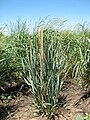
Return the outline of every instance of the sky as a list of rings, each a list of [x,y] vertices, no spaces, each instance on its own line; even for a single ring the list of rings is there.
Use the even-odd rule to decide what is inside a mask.
[[[5,24],[11,22],[15,22],[19,17],[22,20],[32,21],[34,22],[39,20],[39,18],[44,19],[48,16],[48,19],[54,18],[58,18],[62,20],[67,20],[67,22],[71,27],[79,22],[81,23],[85,22],[89,23],[90,21],[90,0],[0,0],[0,24]]]

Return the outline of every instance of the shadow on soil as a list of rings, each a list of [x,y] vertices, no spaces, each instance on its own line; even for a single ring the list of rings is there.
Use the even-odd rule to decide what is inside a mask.
[[[12,118],[13,116],[13,115],[18,108],[18,104],[15,104],[16,98],[21,96],[21,95],[25,96],[23,95],[28,96],[28,94],[30,94],[29,88],[30,89],[28,85],[26,84],[22,84],[24,85],[20,84],[15,86],[14,86],[5,90],[6,91],[0,91],[0,120],[7,120],[8,118]],[[8,96],[10,96],[11,97],[9,101]],[[2,96],[3,94],[4,98],[2,100]],[[10,102],[13,101],[13,103]]]
[[[8,105],[4,107],[2,104],[0,107],[0,120],[7,120],[7,117],[11,118],[13,115],[12,113],[16,111],[17,108],[18,107],[13,105],[11,106]]]

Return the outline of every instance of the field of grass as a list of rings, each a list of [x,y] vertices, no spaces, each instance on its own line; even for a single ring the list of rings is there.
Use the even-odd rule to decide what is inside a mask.
[[[27,84],[31,86],[34,99],[35,107],[39,110],[40,114],[45,114],[49,116],[47,117],[53,117],[57,104],[58,96],[62,88],[64,80],[72,78],[74,80],[75,80],[80,87],[90,86],[90,28],[84,25],[78,24],[73,29],[63,29],[63,25],[65,24],[65,21],[61,21],[57,19],[56,20],[52,20],[47,23],[44,23],[44,21],[39,22],[33,29],[31,33],[30,30],[30,26],[28,26],[26,22],[22,22],[18,21],[16,25],[14,25],[8,26],[8,35],[4,35],[2,31],[2,27],[0,30],[0,87],[1,89],[5,89],[5,87],[10,85],[14,82],[21,82],[22,80],[26,82]],[[42,78],[43,93],[44,100],[42,104],[42,100],[41,95],[40,72],[40,29],[43,25],[44,31],[43,30],[44,40],[44,47],[42,71]]]

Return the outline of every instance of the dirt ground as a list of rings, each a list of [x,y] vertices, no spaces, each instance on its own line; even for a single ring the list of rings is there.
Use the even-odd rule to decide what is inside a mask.
[[[19,87],[19,92],[17,88],[15,90],[11,91],[10,90],[5,93],[3,99],[1,96],[0,101],[0,120],[49,120],[45,117],[47,116],[38,116],[35,112],[34,113],[35,109],[33,105],[33,97],[30,91],[30,88],[27,87],[27,85],[22,86],[24,87]],[[64,83],[64,88],[60,94],[60,98],[59,96],[58,101],[63,103],[63,105],[62,106],[58,106],[57,110],[58,116],[58,117],[56,116],[55,120],[77,120],[77,117],[78,115],[85,116],[86,113],[89,113],[90,115],[90,93],[87,93],[87,91],[82,89],[83,88],[78,87],[78,85],[72,80],[66,80]],[[61,100],[62,97],[62,102]]]

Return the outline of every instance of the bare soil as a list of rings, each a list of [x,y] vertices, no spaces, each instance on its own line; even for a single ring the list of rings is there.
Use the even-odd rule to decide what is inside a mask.
[[[12,90],[12,89],[8,91],[8,90],[2,95],[5,97],[1,97],[0,100],[0,120],[47,120],[49,119],[45,116],[40,116],[34,112],[35,110],[34,106],[33,105],[33,96],[32,96],[30,88],[25,84],[25,85],[17,87]],[[89,93],[84,89],[80,88],[73,80],[66,80],[64,83],[64,88],[60,94],[58,100],[58,102],[62,103],[62,106],[58,106],[57,109],[56,113],[58,113],[58,116],[55,117],[55,120],[76,120],[78,115],[85,116],[87,112],[88,113],[90,114],[90,93]]]

